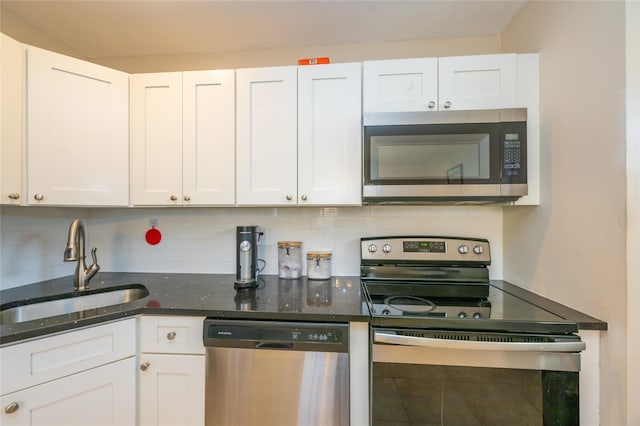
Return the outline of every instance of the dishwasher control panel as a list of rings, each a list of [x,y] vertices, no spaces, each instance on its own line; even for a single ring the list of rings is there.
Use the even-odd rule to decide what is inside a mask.
[[[348,324],[262,321],[225,320],[205,319],[204,323],[203,342],[206,347],[228,347],[262,349],[301,350],[348,352]]]

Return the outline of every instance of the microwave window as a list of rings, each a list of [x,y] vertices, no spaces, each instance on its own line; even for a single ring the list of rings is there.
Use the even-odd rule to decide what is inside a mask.
[[[461,183],[466,179],[488,179],[490,175],[490,135],[485,133],[474,134],[412,135],[372,136],[370,141],[371,145],[370,156],[370,179],[375,180],[411,180],[442,179],[450,183]]]

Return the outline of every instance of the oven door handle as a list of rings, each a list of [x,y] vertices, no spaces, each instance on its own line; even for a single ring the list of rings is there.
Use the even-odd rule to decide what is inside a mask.
[[[559,352],[576,353],[585,350],[586,345],[583,341],[569,342],[547,342],[543,343],[537,342],[528,343],[516,342],[497,342],[465,341],[407,336],[376,331],[374,334],[374,343],[381,343],[406,346],[410,346],[443,349],[480,350],[515,352]]]

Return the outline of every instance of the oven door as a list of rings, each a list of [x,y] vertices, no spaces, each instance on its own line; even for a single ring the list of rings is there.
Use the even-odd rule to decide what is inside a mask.
[[[373,425],[393,424],[398,425],[423,424],[454,425],[558,425],[579,425],[579,386],[580,352],[586,346],[577,338],[555,342],[511,343],[502,338],[497,341],[466,341],[458,333],[454,339],[414,337],[396,334],[393,330],[374,329],[373,343],[372,413]]]

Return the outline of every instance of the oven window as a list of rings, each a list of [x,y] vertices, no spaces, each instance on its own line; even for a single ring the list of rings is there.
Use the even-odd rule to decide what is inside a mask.
[[[403,364],[373,362],[372,422],[374,426],[400,425],[464,425],[519,426],[551,424],[556,425],[578,425],[578,373],[512,369]]]
[[[465,134],[423,135],[395,135],[371,136],[370,165],[370,180],[425,180],[440,179],[445,180],[449,183],[461,183],[466,179],[488,179],[490,175],[490,135],[486,133],[469,133]]]

